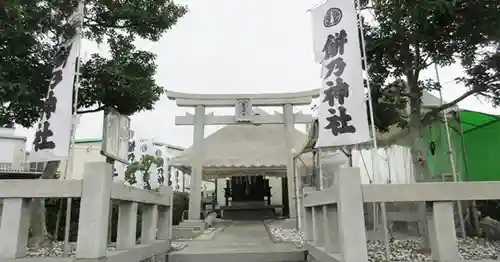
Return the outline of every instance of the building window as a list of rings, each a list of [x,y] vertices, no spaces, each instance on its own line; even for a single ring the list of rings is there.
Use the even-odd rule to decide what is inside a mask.
[[[30,162],[29,165],[29,171],[32,172],[43,172],[45,168],[46,162]]]

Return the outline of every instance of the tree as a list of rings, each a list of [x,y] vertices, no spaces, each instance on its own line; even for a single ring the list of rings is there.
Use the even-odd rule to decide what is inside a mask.
[[[139,161],[133,161],[127,168],[125,172],[125,181],[131,185],[137,184],[137,173],[140,173],[142,180],[143,184],[143,188],[149,190],[153,190],[151,183],[151,172],[150,170],[153,164],[158,167],[158,166],[162,166],[164,162],[162,158],[150,155],[143,155]],[[163,181],[158,180],[159,184],[161,185]]]
[[[81,70],[82,75],[81,79],[78,105],[81,113],[96,112],[108,106],[114,106],[120,113],[128,115],[144,110],[151,110],[164,89],[156,84],[153,77],[156,72],[155,55],[147,51],[137,50],[134,46],[134,39],[141,37],[155,42],[187,12],[187,8],[173,4],[166,0],[152,1],[143,0],[115,1],[86,0],[84,31],[85,38],[100,43],[107,42],[111,52],[110,59],[94,53],[89,60],[82,63]],[[38,120],[51,77],[54,56],[59,44],[59,37],[68,30],[67,20],[76,9],[76,0],[37,0],[35,1],[7,1],[0,10],[2,26],[7,28],[0,33],[0,54],[3,58],[0,62],[0,82],[2,86],[0,100],[0,124],[13,122],[29,128]]]
[[[500,45],[497,44],[496,48],[484,51],[483,57],[477,64],[469,68],[466,72],[466,76],[458,79],[472,89],[485,90],[478,93],[487,98],[494,106],[500,105]]]
[[[423,138],[423,128],[440,117],[440,113],[472,95],[487,95],[497,106],[499,101],[499,61],[500,17],[498,13],[500,6],[500,0],[420,0],[416,1],[402,0],[395,1],[361,0],[362,9],[375,21],[369,24],[364,22],[364,36],[366,43],[366,55],[372,90],[376,123],[377,127],[383,129],[395,123],[401,127],[407,127],[411,143],[411,150],[415,179],[420,180],[427,180],[431,178],[427,156],[428,150]],[[426,112],[422,111],[422,95],[424,91],[438,90],[441,86],[436,81],[422,77],[422,72],[434,64],[441,66],[447,66],[460,61],[466,72],[457,72],[457,82],[465,84],[469,89],[456,99]],[[384,114],[384,107],[394,114]],[[405,114],[403,109],[409,107],[409,114]],[[421,211],[425,213],[425,208],[421,204]],[[492,47],[498,48],[488,51]]]
[[[399,126],[408,127],[412,140],[411,153],[415,168],[417,179],[430,179],[430,173],[427,163],[427,150],[422,137],[422,127],[439,117],[439,113],[472,95],[481,94],[489,95],[498,105],[499,85],[498,48],[491,52],[485,52],[485,46],[498,45],[500,37],[500,18],[498,14],[500,0],[422,0],[416,1],[400,0],[398,1],[363,1],[362,7],[366,13],[374,18],[374,23],[364,23],[367,57],[372,90],[372,94],[377,94],[374,98],[376,121],[382,129],[389,124],[398,123]],[[470,89],[455,100],[427,112],[422,112],[422,92],[440,89],[439,83],[422,77],[421,72],[435,63],[441,66],[450,65],[459,61],[464,66],[467,77],[458,77],[465,72],[457,72],[457,80],[465,83]],[[401,113],[391,114],[380,114],[387,105],[399,108],[403,105],[408,105],[411,113],[407,116]]]
[[[109,1],[85,0],[84,35],[86,39],[100,43],[107,42],[112,57],[104,57],[93,53],[89,60],[81,63],[81,79],[78,97],[78,113],[96,112],[108,107],[113,107],[122,114],[129,115],[144,110],[151,110],[163,92],[163,88],[157,85],[154,79],[156,71],[155,55],[149,52],[135,49],[134,40],[140,38],[156,41],[182,17],[187,11],[186,7],[177,5],[167,0],[148,1],[150,0]],[[61,37],[75,29],[75,25],[67,22],[76,9],[78,0],[34,0],[32,1],[5,1],[0,8],[0,58],[0,126],[11,125],[15,123],[27,127],[33,126],[39,118],[48,88],[54,63],[54,59]],[[45,211],[43,201],[33,201],[33,209],[31,234],[35,243],[39,245],[47,236],[45,222]],[[58,161],[50,161],[41,178],[54,178],[59,165]]]

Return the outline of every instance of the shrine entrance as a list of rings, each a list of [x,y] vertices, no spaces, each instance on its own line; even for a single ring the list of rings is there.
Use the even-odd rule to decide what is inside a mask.
[[[231,178],[230,184],[232,191],[232,203],[234,204],[238,202],[260,202],[264,203],[266,195],[268,195],[265,188],[269,186],[269,181],[261,175],[255,176],[236,176]]]

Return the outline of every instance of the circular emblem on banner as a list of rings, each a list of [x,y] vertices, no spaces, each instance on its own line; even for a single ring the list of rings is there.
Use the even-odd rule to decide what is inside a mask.
[[[342,17],[342,13],[341,9],[334,7],[335,8],[330,8],[326,13],[324,19],[324,26],[327,27],[332,27],[336,25],[341,21]]]

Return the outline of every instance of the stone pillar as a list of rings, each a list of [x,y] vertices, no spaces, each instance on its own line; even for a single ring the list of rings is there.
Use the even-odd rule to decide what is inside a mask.
[[[138,208],[138,203],[129,201],[121,201],[119,205],[119,212],[117,242],[117,250],[124,250],[129,249],[135,247],[136,243],[137,220]]]
[[[169,194],[170,198],[170,204],[167,206],[163,206],[159,208],[158,213],[158,222],[157,239],[162,240],[172,240],[172,236],[173,208],[173,190],[169,190],[163,187],[160,192],[164,194]]]
[[[314,236],[313,217],[313,211],[314,213],[313,207],[305,207],[304,210],[304,240],[308,242],[313,242],[314,240]]]
[[[312,217],[314,245],[319,246],[324,246],[325,244],[325,232],[326,228],[324,228],[324,219],[323,206],[314,206],[313,209],[313,213]]]
[[[457,241],[453,211],[453,202],[433,202],[432,213],[427,216],[429,228],[430,244],[433,261],[460,261],[459,250],[458,251]]]
[[[296,179],[295,184],[295,194],[297,199],[296,203],[297,207],[297,226],[299,230],[303,230],[304,210],[303,200],[302,185],[302,179],[301,181],[302,174],[299,167],[298,161],[294,157],[294,170]]]
[[[295,172],[293,154],[294,140],[293,136],[294,130],[294,120],[293,107],[290,103],[283,106],[284,125],[285,129],[287,152],[287,177],[288,197],[289,201],[288,202],[290,218],[297,218],[296,201],[297,201],[295,193],[296,190],[295,185]]]
[[[364,219],[363,200],[362,193],[360,172],[358,168],[345,168],[340,170],[336,181],[339,183],[334,187],[338,195],[338,205],[337,203],[340,251],[345,262],[368,261],[366,242],[366,235]]]
[[[87,162],[84,166],[84,172],[82,190],[82,196],[80,206],[80,216],[79,220],[77,244],[76,255],[76,259],[97,259],[105,257],[107,252],[108,237],[108,225],[110,209],[110,199],[112,183],[112,176],[113,168],[111,164],[102,162]]]
[[[194,133],[192,150],[191,175],[190,187],[189,210],[188,212],[189,216],[189,220],[200,220],[201,204],[201,192],[203,169],[203,149],[204,131],[204,127],[205,107],[200,105],[195,107],[195,116]]]
[[[337,209],[337,205],[323,205],[324,213],[324,218],[325,240],[325,251],[331,253],[336,253],[340,252],[339,233],[338,214]]]
[[[152,204],[147,204],[142,206],[141,223],[141,244],[153,244],[156,239],[157,234],[158,216],[158,205]]]
[[[24,257],[28,240],[28,233],[30,225],[30,205],[31,199],[11,198],[13,199],[7,198],[3,200],[3,210],[0,217],[1,222],[0,231],[0,260],[7,259],[9,258],[14,260],[17,258]]]

